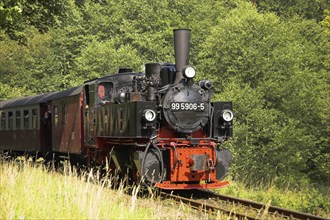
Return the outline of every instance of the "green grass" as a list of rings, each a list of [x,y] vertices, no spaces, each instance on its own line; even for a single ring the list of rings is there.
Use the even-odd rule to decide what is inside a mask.
[[[258,186],[248,187],[243,183],[239,182],[231,181],[231,186],[218,190],[220,193],[240,198],[247,199],[264,203],[269,203],[270,201],[271,205],[312,214],[317,215],[328,218],[330,217],[330,191],[329,187],[323,186],[302,186],[294,188],[292,187],[287,187],[283,189],[274,185],[266,186]]]
[[[117,190],[112,190],[111,187],[114,183],[112,178],[99,179],[92,171],[78,175],[75,169],[69,169],[65,164],[62,174],[48,166],[43,165],[42,161],[39,163],[34,163],[24,158],[8,161],[3,160],[0,155],[0,219],[202,219],[206,219],[209,217],[207,211],[204,213],[193,211],[183,204],[178,204],[170,200],[160,201],[160,199],[151,197],[142,199],[136,196],[141,192],[140,186],[135,186],[130,195],[126,193],[127,189],[122,186]],[[325,217],[330,217],[330,192],[328,187],[322,189],[309,187],[297,189],[288,189],[283,190],[274,186],[262,187],[249,187],[239,182],[231,181],[231,186],[220,189],[220,193],[253,200],[265,203],[269,202],[273,205],[319,215]],[[220,219],[226,219],[229,217],[219,214],[211,218]]]
[[[41,164],[37,164],[26,161],[4,161],[0,159],[0,219],[198,219],[199,217],[195,212],[190,210],[183,204],[179,205],[166,201],[155,200],[150,198],[144,199],[138,199],[136,195],[139,191],[140,186],[135,186],[132,195],[125,194],[125,190],[122,186],[117,190],[110,189],[111,179],[98,179],[91,172],[79,175],[70,169],[64,170],[63,174],[53,171]]]

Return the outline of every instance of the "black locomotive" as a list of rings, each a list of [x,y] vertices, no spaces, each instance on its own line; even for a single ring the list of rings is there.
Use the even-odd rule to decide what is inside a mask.
[[[227,171],[232,156],[229,151],[221,149],[221,144],[232,135],[232,128],[233,115],[231,102],[211,102],[212,92],[212,82],[205,80],[200,81],[198,85],[194,84],[195,69],[189,65],[189,46],[190,30],[186,29],[174,30],[175,58],[176,64],[164,63],[146,63],[144,72],[133,72],[128,68],[120,68],[119,73],[87,81],[82,86],[63,91],[4,101],[0,102],[0,114],[1,118],[0,135],[1,140],[0,149],[8,150],[37,151],[44,154],[51,153],[61,153],[83,157],[90,164],[104,164],[108,158],[112,167],[124,173],[128,172],[132,179],[145,178],[146,182],[155,184],[159,188],[176,189],[216,188],[226,186],[228,182],[222,181]],[[45,124],[44,115],[51,109],[49,125]]]

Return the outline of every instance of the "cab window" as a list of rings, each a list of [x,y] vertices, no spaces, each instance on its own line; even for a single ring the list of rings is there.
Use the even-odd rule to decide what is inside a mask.
[[[85,85],[85,100],[86,108],[90,107],[94,107],[95,103],[95,85],[93,84],[89,84],[91,85]]]
[[[104,97],[105,99],[105,89],[104,85],[99,85],[98,88],[98,94],[99,98],[103,99]]]
[[[99,100],[103,100],[104,102],[104,100],[111,101],[112,95],[111,97],[113,85],[111,82],[101,82],[103,83],[99,83],[97,91],[98,91],[98,96]]]

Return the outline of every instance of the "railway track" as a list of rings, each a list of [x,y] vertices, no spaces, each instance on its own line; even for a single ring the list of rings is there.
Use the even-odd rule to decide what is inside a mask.
[[[239,219],[246,219],[250,220],[261,219],[292,219],[315,220],[329,220],[328,218],[324,218],[306,213],[299,212],[278,207],[260,203],[252,201],[214,193],[210,191],[202,190],[196,190],[191,193],[181,191],[174,194],[166,192],[162,192],[161,195],[162,198],[168,198],[180,202],[182,202],[192,207],[201,211],[206,211],[211,214],[212,213],[221,212],[231,217]]]

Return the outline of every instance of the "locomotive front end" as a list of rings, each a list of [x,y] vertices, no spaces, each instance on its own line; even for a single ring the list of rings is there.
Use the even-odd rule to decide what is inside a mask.
[[[174,30],[175,42],[175,53],[176,67],[175,80],[161,97],[160,112],[160,126],[158,132],[158,137],[155,142],[158,148],[162,150],[162,157],[164,168],[156,173],[163,176],[157,179],[156,186],[160,188],[173,190],[176,189],[207,189],[223,187],[229,184],[228,181],[222,181],[227,173],[232,156],[229,151],[221,149],[220,145],[232,135],[232,124],[233,116],[232,107],[230,102],[211,102],[212,94],[212,82],[205,80],[201,81],[198,85],[193,83],[196,72],[194,68],[189,65],[189,46],[190,30],[184,29]],[[152,179],[151,174],[155,173],[149,172],[147,178]],[[157,157],[150,157],[152,162]]]
[[[221,109],[219,104],[210,102],[208,92],[196,85],[188,85],[183,83],[173,86],[164,97],[163,102],[163,109],[164,120],[159,132],[158,140],[158,146],[164,152],[162,157],[165,165],[164,179],[156,184],[157,187],[171,190],[180,189],[207,189],[224,187],[230,183],[223,180],[227,173],[232,156],[230,152],[219,147],[231,134],[233,114],[230,106],[221,106],[227,109]]]

